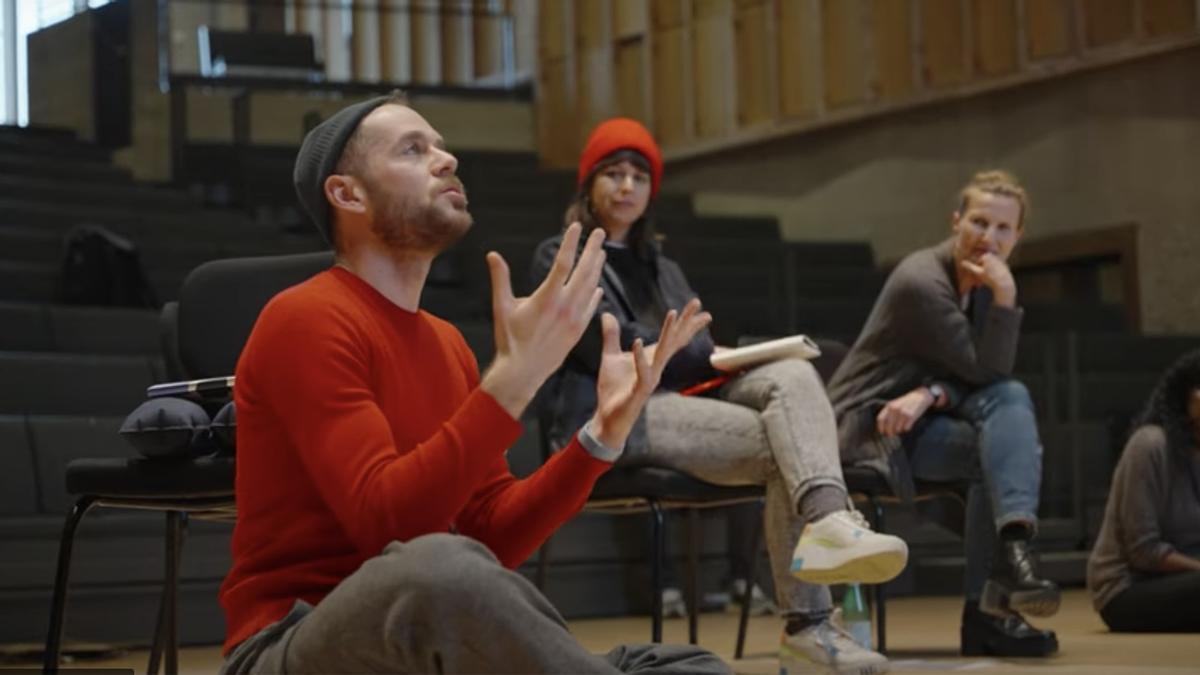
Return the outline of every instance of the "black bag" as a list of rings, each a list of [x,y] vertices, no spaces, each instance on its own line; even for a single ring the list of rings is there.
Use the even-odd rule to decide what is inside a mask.
[[[158,302],[142,267],[136,245],[131,241],[103,227],[92,225],[79,225],[66,233],[62,266],[56,289],[57,301],[65,304],[115,306],[158,307]]]

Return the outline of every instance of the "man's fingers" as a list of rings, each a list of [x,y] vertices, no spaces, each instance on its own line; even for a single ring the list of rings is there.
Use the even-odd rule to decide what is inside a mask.
[[[620,351],[619,334],[620,330],[618,321],[612,314],[605,312],[601,317],[602,339],[602,353],[608,355],[619,355]]]
[[[510,272],[507,263],[500,254],[493,251],[486,254],[486,259],[489,269],[492,291],[493,315],[497,319],[514,299],[511,284]]]
[[[634,388],[640,388],[648,386],[652,388],[657,385],[652,380],[652,367],[646,357],[644,345],[642,339],[639,338],[634,341],[632,348],[632,352],[637,378],[637,382]]]
[[[677,335],[678,314],[674,309],[667,313],[663,321],[659,339],[653,357],[653,367],[660,368],[673,356],[680,346]]]
[[[587,306],[587,310],[584,316],[586,321],[590,323],[591,317],[594,316],[604,295],[603,289],[599,287],[594,288],[592,296]]]
[[[545,280],[538,290],[543,287],[556,288],[563,285],[569,276],[575,260],[580,234],[582,227],[578,222],[574,222],[565,230],[561,245],[556,255],[555,260]]]
[[[601,228],[596,228],[591,232],[585,245],[584,250],[566,282],[566,300],[571,303],[582,302],[585,297],[589,297],[592,290],[598,285],[605,261],[606,255],[603,249],[605,234]]]

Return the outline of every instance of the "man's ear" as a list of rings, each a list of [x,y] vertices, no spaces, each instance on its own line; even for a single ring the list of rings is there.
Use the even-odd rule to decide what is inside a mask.
[[[325,196],[332,208],[361,213],[366,211],[368,204],[366,192],[358,180],[351,176],[336,174],[328,176],[324,184]]]
[[[960,219],[962,214],[957,210],[952,213],[950,219],[952,233],[958,233],[958,223]]]

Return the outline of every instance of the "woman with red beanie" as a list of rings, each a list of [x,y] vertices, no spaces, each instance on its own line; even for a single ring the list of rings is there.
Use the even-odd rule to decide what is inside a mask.
[[[786,622],[780,643],[781,672],[794,673],[816,664],[842,672],[866,673],[887,671],[887,658],[855,643],[849,635],[829,621],[832,605],[827,583],[879,583],[897,576],[907,561],[907,547],[901,539],[872,532],[850,502],[841,472],[834,416],[819,376],[807,361],[786,358],[742,372],[716,390],[716,397],[691,397],[676,392],[716,376],[708,359],[716,348],[708,331],[703,330],[667,364],[658,393],[652,396],[628,440],[620,464],[665,466],[716,484],[757,484],[766,485],[765,532],[778,602]],[[659,189],[663,172],[661,151],[649,132],[634,119],[616,118],[600,124],[589,137],[579,164],[577,194],[567,211],[564,226],[579,221],[585,230],[604,229],[606,260],[601,280],[604,295],[591,326],[540,396],[551,421],[548,433],[557,446],[564,443],[596,407],[595,380],[599,368],[600,314],[608,311],[620,321],[623,347],[640,339],[651,349],[665,315],[696,297],[678,264],[662,254],[647,211]],[[545,278],[563,239],[559,235],[540,243],[531,265],[535,284]]]

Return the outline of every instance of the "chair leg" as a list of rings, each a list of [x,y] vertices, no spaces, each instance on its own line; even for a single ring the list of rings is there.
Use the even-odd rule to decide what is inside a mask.
[[[154,638],[151,649],[147,669],[147,675],[158,675],[165,640],[166,622],[165,618],[166,608],[166,584],[164,583],[163,589],[160,595],[160,601],[157,614]]]
[[[688,623],[689,643],[695,646],[698,642],[698,618],[700,602],[699,543],[700,534],[699,513],[698,509],[692,508],[688,510],[688,575],[689,579],[688,598]]]
[[[65,619],[65,609],[74,537],[78,525],[84,516],[95,504],[95,498],[86,495],[77,501],[66,518],[61,537],[48,631],[45,647],[43,673],[57,673],[61,654],[62,635]]]
[[[886,621],[886,598],[887,592],[886,583],[878,584],[874,587],[877,642],[876,649],[880,654],[886,654],[887,644]],[[871,508],[873,512],[873,527],[877,532],[884,533],[886,525],[883,505],[872,495],[869,499]]]
[[[178,628],[177,624],[178,606],[178,592],[180,561],[186,525],[186,515],[178,511],[167,511],[166,563],[159,631],[165,663],[164,672],[168,675],[178,675]],[[156,654],[152,653],[150,675],[154,675],[157,671]]]
[[[652,527],[652,561],[651,568],[652,600],[652,643],[661,643],[663,623],[662,610],[663,572],[662,567],[664,518],[662,509],[656,501],[650,501],[650,508]]]
[[[166,540],[166,570],[156,622],[155,635],[150,654],[147,669],[148,675],[157,675],[165,651],[169,651],[174,644],[175,628],[172,624],[176,618],[171,609],[176,603],[175,596],[178,585],[178,569],[187,522],[186,514],[179,512],[167,512],[165,540]],[[168,657],[167,671],[170,672],[172,657]],[[177,519],[172,518],[173,514],[178,515]],[[175,562],[171,563],[173,555]]]
[[[765,508],[765,502],[760,501],[760,516],[754,521],[749,560],[750,564],[747,574],[746,585],[742,596],[737,639],[735,650],[735,659],[741,659],[743,655],[751,603],[753,596],[753,589],[756,582],[758,557],[761,543],[764,515],[761,511]]]

